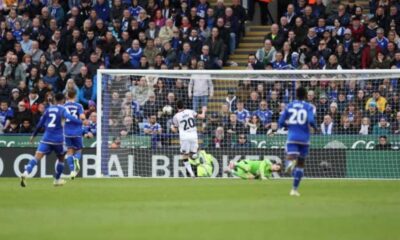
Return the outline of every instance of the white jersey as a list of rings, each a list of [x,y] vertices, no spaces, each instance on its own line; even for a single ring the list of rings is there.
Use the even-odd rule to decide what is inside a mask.
[[[175,127],[179,128],[179,134],[180,140],[194,139],[198,139],[197,129],[196,124],[196,120],[197,114],[196,112],[192,110],[187,109],[180,112],[176,113],[174,117],[173,118],[173,123]]]

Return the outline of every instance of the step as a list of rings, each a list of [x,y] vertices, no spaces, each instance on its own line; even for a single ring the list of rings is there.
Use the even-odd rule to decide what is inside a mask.
[[[261,42],[256,42],[254,43],[241,43],[239,44],[239,48],[258,48],[256,49],[263,47],[263,43]]]
[[[260,36],[261,37],[254,37],[242,38],[240,41],[240,43],[263,43],[263,41],[264,37]]]
[[[234,59],[246,59],[246,60],[248,59],[248,55],[244,54],[234,54],[230,55],[229,59],[235,61]],[[239,49],[238,47],[237,51]]]
[[[235,54],[247,54],[245,55],[251,54],[255,54],[258,48],[239,48],[235,50]]]
[[[270,25],[250,25],[249,28],[252,31],[269,31],[271,27]]]
[[[269,31],[251,31],[246,33],[246,37],[257,36],[261,36],[263,37],[268,34]]]

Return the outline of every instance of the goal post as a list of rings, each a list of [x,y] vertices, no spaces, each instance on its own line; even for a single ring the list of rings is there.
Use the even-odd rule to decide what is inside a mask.
[[[207,106],[206,120],[197,120],[196,124],[199,135],[199,148],[212,156],[213,161],[211,169],[206,168],[204,164],[193,163],[193,168],[210,177],[229,177],[224,171],[230,161],[245,159],[261,160],[267,158],[279,163],[283,162],[285,153],[286,129],[276,128],[280,112],[285,105],[295,99],[295,90],[299,85],[306,87],[309,94],[308,98],[315,108],[318,131],[312,134],[309,155],[306,161],[305,177],[322,178],[349,178],[400,179],[400,69],[330,70],[132,70],[98,69],[97,74],[97,109],[96,176],[129,177],[186,177],[186,172],[180,159],[179,134],[171,131],[172,118],[176,110],[175,104],[178,99],[185,102],[187,108],[200,112],[202,104]],[[276,177],[285,175],[276,173]],[[235,111],[238,106],[241,110]]]

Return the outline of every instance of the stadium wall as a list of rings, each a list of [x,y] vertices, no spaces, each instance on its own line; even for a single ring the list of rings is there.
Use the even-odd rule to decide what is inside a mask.
[[[305,171],[306,177],[329,178],[400,178],[400,152],[391,150],[387,151],[339,149],[311,149]],[[118,177],[180,177],[184,176],[185,169],[180,162],[180,157],[178,151],[173,151],[169,148],[156,150],[148,149],[134,149],[130,155],[124,155],[119,152],[110,151],[110,158],[108,168],[108,175]],[[228,177],[223,171],[231,160],[238,160],[243,158],[254,159],[261,159],[267,157],[278,162],[283,161],[284,157],[284,149],[260,149],[251,148],[245,149],[241,149],[237,149],[207,150],[215,157],[213,177]],[[0,177],[15,177],[20,175],[24,166],[33,156],[36,148],[4,147],[0,149]],[[80,176],[85,178],[96,177],[97,175],[96,171],[99,159],[96,156],[96,150],[93,148],[86,148],[82,157],[82,169]],[[33,174],[36,177],[52,177],[54,170],[54,164],[55,156],[51,155],[41,161]],[[380,163],[375,163],[373,155],[377,159],[379,154]],[[389,157],[382,158],[382,154]],[[245,157],[242,153],[246,153]]]

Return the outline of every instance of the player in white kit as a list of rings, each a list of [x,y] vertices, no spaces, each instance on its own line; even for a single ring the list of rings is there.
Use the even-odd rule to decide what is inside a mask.
[[[180,99],[177,103],[177,107],[178,111],[173,118],[173,123],[170,129],[174,132],[177,132],[179,128],[180,147],[183,161],[185,167],[187,171],[191,177],[195,177],[188,158],[195,159],[198,151],[198,137],[196,123],[196,118],[204,119],[207,110],[206,106],[202,108],[202,113],[198,115],[195,111],[188,109],[184,109],[184,104]]]

